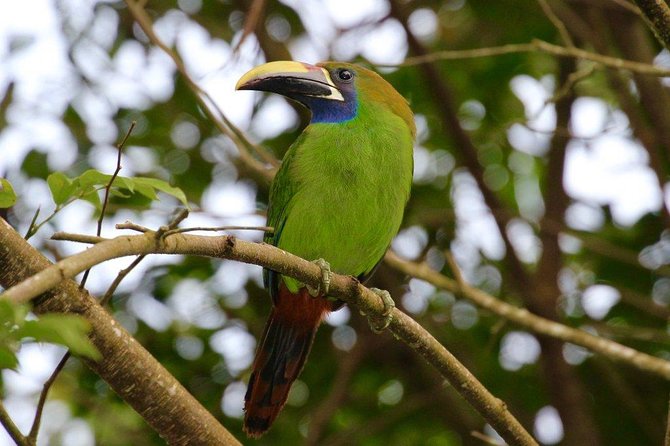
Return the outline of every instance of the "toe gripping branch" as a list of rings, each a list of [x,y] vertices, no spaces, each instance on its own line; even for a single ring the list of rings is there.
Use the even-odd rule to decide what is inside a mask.
[[[382,301],[385,310],[382,313],[381,318],[368,316],[368,322],[372,331],[378,334],[385,330],[393,319],[392,312],[395,307],[395,303],[391,297],[388,291],[376,288],[371,288],[369,289],[379,296]]]
[[[327,296],[329,289],[332,276],[332,272],[330,268],[330,264],[322,258],[316,259],[312,263],[316,264],[321,270],[321,279],[319,285],[315,288],[309,285],[305,285],[311,297]]]
[[[395,307],[395,303],[391,297],[388,291],[376,288],[369,289],[381,298],[384,309],[380,317],[374,316],[368,316],[368,322],[370,327],[373,332],[379,334],[387,328],[392,320],[392,312]],[[330,268],[330,264],[322,258],[313,261],[321,270],[321,279],[319,285],[315,288],[309,285],[305,285],[311,297],[327,296],[329,289],[332,276],[332,272]],[[361,314],[366,315],[362,311]]]

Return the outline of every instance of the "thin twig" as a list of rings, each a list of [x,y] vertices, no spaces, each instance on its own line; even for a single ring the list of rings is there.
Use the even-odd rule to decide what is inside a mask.
[[[279,164],[275,157],[264,149],[250,142],[243,132],[233,125],[210,95],[205,91],[192,79],[180,57],[159,38],[153,29],[153,23],[140,4],[134,0],[126,0],[126,4],[133,17],[152,43],[165,52],[173,61],[177,69],[190,88],[195,94],[196,99],[202,107],[204,111],[220,132],[230,138],[238,149],[240,158],[244,163],[248,167],[268,181],[273,177],[275,168]],[[273,168],[269,169],[252,156],[249,151],[251,147],[261,159],[270,164]]]
[[[140,255],[127,267],[119,272],[116,277],[100,300],[100,304],[105,307],[111,299],[114,293],[124,278],[147,256],[144,255]]]
[[[177,233],[184,233],[198,231],[204,231],[217,232],[239,230],[246,230],[268,232],[270,233],[274,231],[274,228],[270,226],[245,226],[227,225],[229,226],[211,227],[198,227],[180,228],[167,231],[164,235],[169,235]]]
[[[496,47],[481,48],[466,50],[445,50],[424,55],[406,58],[403,63],[395,65],[380,64],[379,67],[393,67],[412,66],[444,60],[454,60],[487,57],[538,51],[561,57],[571,57],[591,61],[610,68],[621,69],[633,72],[661,77],[670,77],[670,69],[644,63],[594,53],[577,48],[569,48],[556,45],[534,38],[531,43],[509,44]]]
[[[51,387],[71,356],[70,351],[67,351],[63,356],[54,370],[43,386],[43,388],[39,398],[32,426],[27,438],[31,444],[36,444],[38,434],[44,407],[49,391]]]
[[[24,239],[28,240],[31,236],[35,234],[38,228],[35,227],[35,225],[41,209],[42,208],[38,207],[35,212],[32,218],[27,231],[24,237]]]
[[[557,29],[561,37],[568,48],[574,48],[575,46],[573,41],[567,29],[562,21],[558,17],[551,8],[547,1],[548,0],[538,0],[538,4],[539,3],[544,13],[551,22]]]
[[[120,143],[117,144],[117,160],[115,169],[109,181],[104,189],[104,195],[100,215],[97,221],[96,235],[101,237],[102,226],[109,200],[110,192],[113,184],[119,173],[122,168],[121,163],[123,148],[136,125],[136,121],[132,121],[125,135],[122,139]],[[91,269],[86,270],[80,283],[80,289],[83,290],[87,281]]]
[[[122,168],[121,164],[123,149],[127,141],[136,125],[136,121],[132,121],[126,133],[121,142],[117,144],[117,160],[115,170],[104,190],[104,197],[101,210],[100,215],[97,221],[97,228],[96,235],[101,236],[102,225],[105,215],[106,210],[108,205],[111,188],[120,171]]]
[[[94,244],[99,243],[110,239],[101,237],[83,234],[74,234],[60,231],[55,233],[51,237],[52,240],[63,241],[70,241],[87,244]]]
[[[453,274],[455,279],[459,286],[463,286],[467,284],[466,283],[463,277],[462,272],[455,259],[453,255],[449,250],[444,253],[448,264]]]
[[[626,0],[610,0],[613,2],[632,13],[637,15],[642,18],[644,18],[644,15],[640,9]]]
[[[129,221],[125,221],[124,223],[120,223],[115,225],[115,228],[121,230],[119,229],[124,229],[131,230],[143,233],[150,232],[152,231],[150,229],[140,225],[134,223]]]
[[[26,437],[22,434],[9,415],[6,410],[0,399],[0,423],[4,426],[11,438],[15,441],[17,445],[22,446],[31,446]]]
[[[248,36],[252,34],[257,25],[263,17],[263,13],[265,9],[266,0],[253,0],[245,16],[245,19],[242,34],[240,39],[233,49],[233,53],[237,54],[240,48]]]

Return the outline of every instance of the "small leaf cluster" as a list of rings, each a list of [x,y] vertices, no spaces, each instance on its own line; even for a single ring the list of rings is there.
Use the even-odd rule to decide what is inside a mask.
[[[74,354],[98,360],[100,355],[86,334],[90,331],[90,325],[84,317],[78,315],[53,313],[43,315],[38,318],[32,318],[27,305],[17,304],[3,298],[0,302],[0,369],[14,369],[19,365],[16,354],[22,342],[47,342],[62,345],[70,349]]]
[[[102,203],[98,191],[108,187],[111,181],[110,193],[112,197],[128,198],[137,193],[149,201],[158,200],[157,191],[163,192],[176,198],[186,206],[188,202],[183,191],[176,187],[171,186],[163,180],[145,177],[128,177],[105,174],[93,169],[89,169],[77,177],[69,178],[61,172],[56,172],[49,175],[47,181],[54,203],[58,206],[63,206],[76,199],[82,199],[92,204],[99,213],[102,209]]]

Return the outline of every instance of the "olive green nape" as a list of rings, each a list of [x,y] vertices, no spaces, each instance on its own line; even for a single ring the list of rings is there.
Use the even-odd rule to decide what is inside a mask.
[[[364,102],[368,101],[383,104],[396,115],[403,119],[410,131],[413,138],[416,134],[416,128],[413,113],[406,98],[405,98],[387,81],[377,73],[373,71],[356,64],[345,63],[330,61],[326,61],[316,65],[326,68],[344,67],[352,70],[356,72],[358,78],[356,82],[357,92],[360,101]]]

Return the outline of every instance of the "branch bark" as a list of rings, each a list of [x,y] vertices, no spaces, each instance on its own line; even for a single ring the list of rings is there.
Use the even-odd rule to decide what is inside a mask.
[[[79,314],[88,320],[92,328],[90,335],[92,341],[103,356],[99,362],[83,360],[89,367],[108,383],[113,390],[130,405],[171,445],[197,444],[202,445],[236,445],[240,444],[166,369],[131,336],[85,291],[79,290],[76,283],[65,276],[60,276],[48,287],[41,287],[32,297],[36,297],[33,310],[38,314],[53,312]],[[58,269],[29,244],[4,221],[0,218],[0,285],[9,289],[24,279],[34,286],[37,281],[32,277],[41,271]]]
[[[666,48],[670,50],[670,9],[665,1],[666,0],[635,0],[635,2],[643,13],[653,31]]]
[[[317,265],[269,245],[243,241],[231,236],[211,237],[182,234],[171,234],[165,237],[156,237],[156,232],[150,231],[141,235],[121,236],[111,239],[87,237],[89,241],[100,241],[96,245],[46,268],[19,284],[6,290],[0,297],[17,302],[26,302],[90,267],[113,258],[153,253],[162,254],[188,254],[230,259],[255,264],[272,269],[295,278],[306,284],[316,286],[320,283],[321,271]],[[443,346],[414,320],[396,308],[388,330],[421,355],[448,380],[451,384],[487,421],[510,445],[538,445],[535,441],[507,409],[505,403],[495,397]],[[371,317],[382,317],[384,307],[377,294],[360,284],[355,278],[333,274],[329,294],[343,300]],[[115,329],[122,330],[100,307],[107,320],[95,324],[94,341],[105,347],[109,339],[116,341]],[[134,371],[135,376],[128,378],[120,390],[133,390],[140,393],[145,385],[157,386],[156,382],[137,381],[139,371]],[[123,358],[123,365],[115,364],[115,371],[138,368],[147,369],[141,361]],[[0,224],[0,246],[5,246],[5,239],[13,239],[9,232],[18,236],[7,224]],[[177,417],[186,419],[186,412],[182,410]],[[54,308],[61,311],[69,309],[61,305]],[[11,256],[12,249],[4,250],[6,256]],[[52,300],[43,301],[42,305],[48,305]],[[158,383],[159,391],[165,384]],[[169,407],[172,403],[160,402]],[[129,337],[128,342],[137,343]],[[186,391],[185,397],[192,398]],[[210,444],[205,441],[196,444]],[[75,283],[66,281],[66,285]]]

